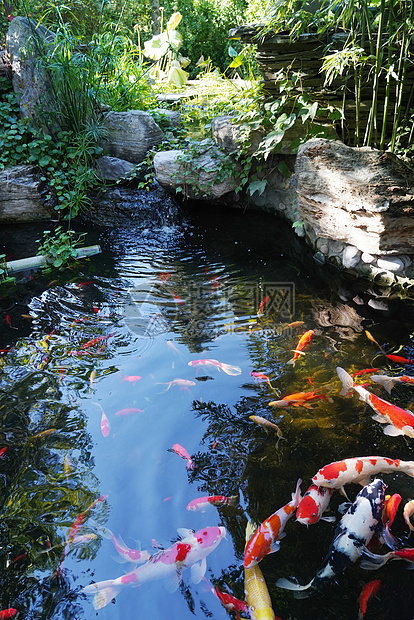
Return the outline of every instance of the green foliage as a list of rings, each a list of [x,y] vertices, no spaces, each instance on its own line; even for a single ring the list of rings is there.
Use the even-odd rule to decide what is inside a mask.
[[[7,267],[6,258],[6,254],[0,254],[0,290],[3,295],[7,295],[7,289],[15,285],[15,279],[13,276],[9,276]]]
[[[37,240],[39,247],[37,255],[46,255],[48,264],[56,268],[63,268],[67,267],[75,261],[77,257],[76,247],[81,244],[86,236],[86,233],[77,234],[72,230],[64,231],[61,226],[57,226],[53,234],[48,230],[44,231],[43,240]]]

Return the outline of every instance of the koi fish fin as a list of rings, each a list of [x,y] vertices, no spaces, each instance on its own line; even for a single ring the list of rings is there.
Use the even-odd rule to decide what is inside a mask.
[[[352,503],[347,495],[345,489],[343,485],[339,490],[340,494],[341,494],[345,497],[348,502]],[[364,483],[363,487],[365,485]]]
[[[117,563],[120,564],[122,564],[130,562],[129,560],[120,555],[116,555],[118,556],[111,556],[111,559]],[[135,564],[137,563],[133,562],[131,562]]]
[[[403,429],[399,429],[393,425],[390,424],[383,428],[383,433],[388,436],[396,437],[397,436],[404,435]]]
[[[279,540],[277,540],[272,543],[268,552],[266,555],[270,554],[275,553],[280,550],[280,544]],[[279,537],[279,539],[282,538],[284,538],[283,537],[282,533]]]
[[[294,367],[296,362],[295,358],[290,359],[287,363],[288,365],[292,365]]]
[[[240,367],[238,366],[223,363],[222,362],[218,368],[223,370],[226,374],[234,376],[240,375],[242,371]]]
[[[388,524],[384,527],[384,529],[380,539],[382,543],[387,545],[389,548],[394,549],[398,549],[399,545],[397,540],[391,533]]]
[[[296,509],[300,502],[302,498],[301,495],[301,491],[300,486],[302,482],[303,481],[299,478],[297,482],[296,488],[294,493],[292,493],[292,496],[293,508]]]
[[[381,375],[373,375],[369,377],[373,381],[383,386],[388,393],[391,393],[391,391],[396,383],[398,383],[398,378],[389,377]]]
[[[379,423],[383,423],[388,422],[388,418],[380,414],[374,414],[372,417],[373,420],[379,422]]]
[[[203,558],[201,561],[196,563],[192,565],[190,569],[191,577],[191,582],[195,584],[197,584],[203,579],[206,572],[207,565],[206,562],[206,558]]]
[[[115,537],[114,544],[116,539],[116,542],[117,540],[118,546],[122,547],[127,551],[131,550],[130,549],[125,543],[120,534],[117,539]],[[135,539],[136,545],[136,549],[134,550],[141,551],[141,545],[140,541]]]
[[[281,578],[277,580],[276,585],[278,587],[296,592],[299,592],[307,590],[312,587],[313,580],[306,585],[302,586],[293,582],[290,581],[284,578]]]
[[[365,547],[363,547],[362,552],[362,557],[360,565],[362,569],[369,570],[376,570],[382,567],[388,560],[391,557],[392,553],[388,553],[384,555],[378,555],[371,552]]]
[[[229,500],[227,505],[233,507],[237,506],[239,501],[239,495],[229,496]]]
[[[180,585],[182,580],[181,571],[176,571],[171,574],[171,575],[165,582],[165,586],[168,592],[172,593],[176,591]]]
[[[256,531],[258,527],[258,525],[252,521],[248,520],[246,525],[245,536],[246,543],[247,543]]]
[[[191,529],[185,528],[179,528],[178,527],[177,532],[181,540],[185,540],[185,539],[193,537],[195,531]]]
[[[326,522],[334,522],[336,521],[336,517],[334,516],[323,516],[319,519]]]
[[[99,524],[94,520],[93,519],[89,519],[89,523],[100,535],[106,539],[111,540],[114,536],[111,530],[108,528]]]
[[[346,513],[352,504],[352,502],[348,501],[350,502],[344,502],[338,506],[338,510],[341,515],[342,513],[342,515]]]
[[[354,387],[354,382],[352,378],[343,368],[339,367],[336,368],[336,369],[338,376],[342,383],[343,387],[339,394],[343,396],[344,396],[348,395],[349,391]]]
[[[94,595],[93,603],[94,609],[101,609],[111,602],[123,588],[122,584],[117,584],[115,580],[106,580],[89,585],[82,589],[81,592]]]

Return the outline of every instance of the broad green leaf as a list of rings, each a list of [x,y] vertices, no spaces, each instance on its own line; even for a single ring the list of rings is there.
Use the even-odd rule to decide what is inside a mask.
[[[259,194],[259,196],[262,195],[265,189],[267,184],[267,179],[262,179],[264,180],[259,180],[253,181],[249,184],[248,189],[249,192],[251,196],[252,195],[257,191]]]

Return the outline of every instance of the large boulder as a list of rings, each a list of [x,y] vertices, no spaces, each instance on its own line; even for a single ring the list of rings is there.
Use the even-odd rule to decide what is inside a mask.
[[[42,95],[48,88],[47,76],[39,67],[39,61],[47,46],[54,43],[55,34],[36,21],[25,17],[17,16],[11,22],[6,37],[6,49],[11,62],[13,88],[18,97],[21,111],[23,116],[29,117],[33,116],[36,104]]]
[[[104,120],[104,126],[106,130],[106,136],[100,143],[109,156],[120,158],[135,164],[142,162],[148,152],[152,147],[161,143],[163,139],[164,135],[162,131],[148,112],[137,110],[131,110],[123,112],[109,112]]]
[[[47,220],[51,218],[54,212],[52,207],[45,204],[42,198],[43,188],[37,168],[30,165],[20,165],[0,171],[0,222],[14,222],[12,223]]]
[[[340,142],[323,139],[311,139],[299,148],[295,168],[295,176],[300,220],[316,237],[336,240],[354,247],[355,260],[359,254],[355,250],[371,255],[383,255],[412,254],[414,249],[414,171],[393,154],[370,148],[352,148]],[[352,262],[352,257],[347,255],[346,259]]]
[[[219,174],[223,155],[217,148],[207,145],[204,151],[201,146],[197,153],[190,157],[185,151],[175,150],[160,152],[156,153],[154,160],[155,176],[160,185],[171,192],[181,192],[184,197],[193,199],[210,200],[217,199],[230,192],[237,186],[236,180],[229,176],[221,180]]]

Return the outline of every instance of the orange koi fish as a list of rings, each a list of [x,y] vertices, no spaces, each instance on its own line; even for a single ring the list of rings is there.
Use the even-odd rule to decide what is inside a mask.
[[[412,376],[403,375],[398,377],[392,377],[384,375],[371,375],[371,380],[381,385],[385,388],[388,393],[391,393],[392,388],[398,383],[414,384],[414,377]]]
[[[357,483],[363,486],[369,483],[370,477],[379,473],[388,473],[392,471],[401,471],[414,478],[414,461],[403,461],[399,459],[392,459],[380,456],[366,456],[346,459],[334,462],[321,468],[311,480],[315,485],[337,489],[344,493],[344,485],[348,483]]]
[[[283,329],[293,328],[294,329],[300,327],[304,325],[304,321],[294,321],[285,326]]]
[[[358,620],[363,620],[367,610],[368,603],[375,595],[378,591],[381,585],[381,580],[372,580],[366,584],[362,589],[358,601],[359,605],[359,609]]]
[[[137,413],[144,413],[145,411],[141,409],[130,407],[129,408],[125,408],[120,410],[115,413],[116,416],[126,416],[131,415]]]
[[[373,372],[376,372],[380,369],[376,368],[370,368],[366,369],[363,369],[353,373],[351,373],[351,376],[356,377],[361,375],[366,374]]]
[[[382,536],[386,544],[391,548],[396,548],[398,545],[397,541],[391,533],[390,529],[393,523],[398,510],[399,505],[401,501],[401,495],[397,494],[393,494],[392,496],[387,495],[385,499],[385,503],[383,511],[382,518],[384,528]]]
[[[1,460],[4,456],[8,448],[7,447],[7,446],[3,448],[0,451],[0,458]]]
[[[280,544],[279,541],[285,536],[284,529],[287,522],[293,515],[301,499],[300,490],[301,479],[297,481],[296,491],[292,495],[292,500],[287,504],[274,513],[261,524],[246,545],[243,564],[245,568],[251,568],[260,562],[265,555],[279,551]]]
[[[88,341],[81,346],[81,350],[91,347],[100,342],[113,336],[114,336],[114,333],[112,333],[105,336],[100,336],[89,341]]]
[[[186,466],[187,470],[193,470],[195,466],[187,450],[179,444],[175,443],[171,449],[169,449],[169,451],[174,452],[180,456],[181,457],[187,460],[187,464]]]
[[[164,393],[169,390],[172,386],[177,385],[180,389],[188,391],[190,386],[195,386],[196,384],[195,382],[190,380],[182,379],[177,378],[167,383],[156,383],[159,384],[166,384],[167,388],[162,392],[160,393]]]
[[[9,609],[1,610],[0,613],[0,620],[7,620],[10,618],[11,618],[17,614],[18,610],[14,608],[7,608]]]
[[[414,439],[414,414],[374,395],[363,387],[354,383],[352,377],[342,368],[338,367],[337,370],[338,375],[342,382],[343,388],[339,394],[344,394],[348,393],[350,389],[354,389],[360,396],[360,400],[368,404],[376,412],[372,419],[380,423],[387,423],[387,426],[383,429],[384,435],[393,436],[406,435]]]
[[[316,393],[316,390],[309,392],[302,392],[291,394],[286,396],[280,400],[276,401],[271,401],[268,405],[273,407],[284,408],[292,406],[296,407],[303,406],[307,408],[311,408],[308,402],[320,399],[326,402],[332,402],[332,400],[327,393],[322,394],[320,393]]]
[[[212,593],[216,596],[223,606],[228,612],[234,612],[236,620],[240,620],[240,612],[248,615],[248,608],[247,603],[236,598],[229,592],[224,592],[215,584],[214,588],[210,586]]]
[[[259,565],[255,565],[250,568],[244,568],[244,583],[245,595],[251,620],[280,620],[273,612],[271,600],[265,580],[261,571]],[[246,526],[246,545],[254,531],[254,527],[252,523],[248,522]]]
[[[375,554],[371,552],[365,547],[362,551],[362,559],[360,565],[364,570],[376,570],[384,566],[386,562],[393,559],[396,560],[400,559],[414,564],[414,548],[406,548],[398,550],[393,550],[390,552],[383,555]]]
[[[263,310],[265,306],[269,301],[270,300],[270,296],[266,296],[262,301],[259,306],[257,314],[258,318],[259,317],[263,315]]]
[[[206,496],[197,498],[193,500],[187,505],[186,509],[190,511],[196,511],[205,512],[209,506],[222,506],[226,505],[231,506],[236,506],[238,501],[239,497],[238,495],[228,497],[221,495],[215,495],[213,496]]]
[[[314,330],[309,330],[303,334],[299,340],[296,348],[294,351],[294,355],[292,359],[287,362],[293,366],[295,366],[295,364],[300,355],[304,355],[303,349],[311,344],[314,333]]]
[[[182,305],[186,304],[185,303],[185,300],[184,300],[178,295],[173,292],[172,294],[176,303]]]
[[[197,360],[193,360],[187,363],[190,366],[205,367],[212,366],[216,368],[220,371],[221,370],[227,374],[235,376],[241,374],[242,371],[240,367],[228,364],[223,363],[213,359],[199,359]]]
[[[414,360],[408,359],[400,356],[388,354],[387,353],[386,357],[391,360],[397,363],[404,364],[414,364]]]
[[[368,330],[364,330],[367,337],[367,338],[377,346],[384,355],[385,353],[384,349],[379,345],[379,344]]]

